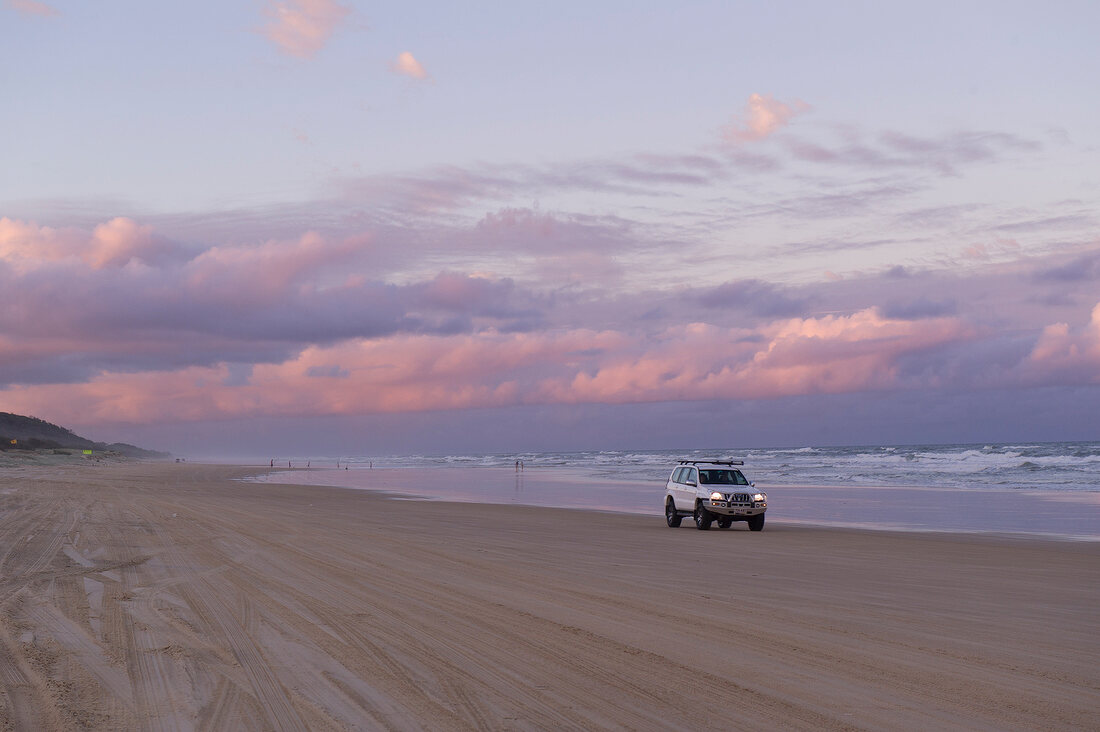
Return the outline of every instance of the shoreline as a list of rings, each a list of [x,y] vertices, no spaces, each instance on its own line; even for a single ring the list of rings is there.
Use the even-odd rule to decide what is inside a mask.
[[[225,462],[198,460],[134,458],[112,455],[97,460],[69,451],[56,455],[51,453],[21,455],[14,459],[0,460],[0,476],[7,470],[23,468],[42,470],[53,468],[97,468],[131,464],[193,466],[246,470],[251,474],[235,479],[247,482],[274,483],[312,488],[323,487],[372,492],[395,500],[468,503],[490,505],[521,505],[537,508],[558,508],[616,514],[660,516],[660,511],[651,507],[640,509],[546,503],[529,503],[455,498],[415,489],[409,491],[407,481],[387,487],[367,487],[355,484],[362,476],[422,474],[424,470],[441,473],[482,473],[515,478],[512,468],[497,466],[380,467],[369,471],[361,465],[347,472],[327,466],[285,467],[238,462]],[[999,494],[1076,505],[1079,511],[1068,511],[1078,518],[1081,510],[1092,512],[1081,521],[1093,529],[1092,533],[1076,533],[1064,531],[1036,531],[990,528],[950,528],[867,521],[843,521],[815,519],[781,514],[773,508],[768,513],[768,526],[783,524],[830,529],[861,531],[996,537],[1008,539],[1100,543],[1100,491],[1044,491],[1035,488],[998,490],[984,487],[954,487],[883,485],[829,485],[765,484],[763,488],[776,494],[785,491],[842,493],[856,491],[970,494],[981,497]],[[538,466],[518,475],[525,480],[529,476],[569,484],[581,482],[581,474],[573,467]],[[612,485],[637,486],[636,481],[612,479],[601,481]],[[341,484],[338,480],[326,481],[321,476],[345,477],[349,472],[352,484]],[[286,476],[279,480],[268,480],[273,476]],[[314,476],[312,482],[303,476]]]
[[[1081,491],[1002,490],[986,488],[965,489],[924,486],[782,485],[756,481],[757,488],[767,491],[769,498],[768,525],[781,522],[882,531],[1012,535],[1072,541],[1100,542],[1100,493]],[[473,467],[389,468],[338,470],[329,467],[289,468],[258,466],[255,482],[379,491],[400,496],[459,502],[568,508],[660,517],[663,483],[589,476],[574,467],[541,467],[518,473],[503,467]]]

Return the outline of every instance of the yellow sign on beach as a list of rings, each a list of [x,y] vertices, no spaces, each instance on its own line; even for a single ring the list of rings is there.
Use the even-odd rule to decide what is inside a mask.
[[[81,452],[86,455],[91,455],[93,451],[89,449],[86,449]]]

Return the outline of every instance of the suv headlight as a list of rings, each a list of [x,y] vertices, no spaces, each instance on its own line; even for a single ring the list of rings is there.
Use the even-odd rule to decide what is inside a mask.
[[[715,491],[717,492],[712,492],[710,496],[710,500],[715,501],[724,501],[725,497],[722,493]]]
[[[762,501],[766,498],[765,494],[761,493],[755,493],[753,496],[753,500],[756,501]]]

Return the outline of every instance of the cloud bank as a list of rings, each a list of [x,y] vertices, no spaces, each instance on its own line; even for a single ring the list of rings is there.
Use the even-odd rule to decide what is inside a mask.
[[[22,411],[71,425],[404,414],[426,411],[809,399],[838,395],[886,396],[1095,387],[1100,369],[1100,248],[1095,207],[1076,199],[1021,205],[955,197],[956,182],[1036,155],[1042,143],[994,131],[957,130],[923,136],[847,127],[782,129],[804,107],[756,94],[728,141],[679,154],[648,152],[535,163],[475,163],[333,179],[330,197],[265,209],[101,218],[44,224],[27,217],[0,217],[0,399],[6,411]],[[307,12],[339,22],[332,3],[286,5],[289,29]],[[308,38],[325,38],[335,25],[326,21]],[[400,73],[424,71],[410,56]]]
[[[244,243],[195,245],[174,240],[148,225],[121,216],[88,229],[44,227],[28,221],[0,218],[0,387],[6,410],[45,414],[71,424],[311,415],[354,415],[526,405],[609,404],[704,400],[751,400],[810,395],[1100,383],[1100,304],[1081,300],[1038,312],[1089,312],[1083,322],[1028,322],[1012,311],[1012,300],[1027,291],[1037,300],[1053,286],[1066,294],[1062,255],[1013,266],[991,265],[963,280],[947,272],[890,270],[832,283],[792,286],[757,280],[733,280],[705,289],[658,288],[629,294],[585,286],[561,288],[561,272],[522,279],[445,267],[429,275],[400,277],[380,259],[386,233],[337,237],[309,231],[296,237]],[[629,232],[606,228],[596,237],[549,213],[505,209],[450,235],[463,241],[464,258],[479,250],[513,256],[519,241],[535,258],[560,255],[563,234],[580,257],[638,247]],[[1078,291],[1095,293],[1096,273],[1086,269]],[[1006,305],[993,320],[981,315],[999,296]],[[984,292],[979,304],[966,294],[977,286]]]

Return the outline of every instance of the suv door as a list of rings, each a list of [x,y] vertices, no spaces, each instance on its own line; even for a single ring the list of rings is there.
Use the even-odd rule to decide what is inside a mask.
[[[697,494],[697,487],[699,478],[697,468],[691,467],[685,470],[681,486],[682,492],[682,498],[677,498],[677,506],[683,510],[693,511]],[[689,484],[689,481],[695,483],[695,486]]]

